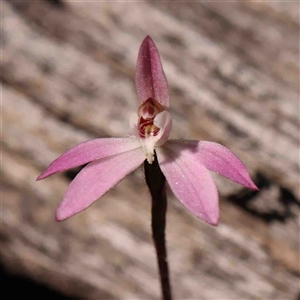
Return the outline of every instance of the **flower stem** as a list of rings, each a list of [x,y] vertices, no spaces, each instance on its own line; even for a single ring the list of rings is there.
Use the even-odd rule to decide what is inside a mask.
[[[149,188],[151,194],[152,200],[152,233],[157,256],[157,260],[159,269],[162,297],[163,300],[172,300],[171,289],[169,275],[165,237],[166,216],[167,206],[167,200],[165,188],[165,184],[166,180],[160,168],[155,153],[155,158],[152,164],[149,164],[146,160],[144,163],[145,174],[146,182]]]

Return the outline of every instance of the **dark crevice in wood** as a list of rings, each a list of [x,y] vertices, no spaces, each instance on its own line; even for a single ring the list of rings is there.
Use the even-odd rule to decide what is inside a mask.
[[[235,126],[230,123],[226,123],[226,125],[225,125],[229,132],[231,132],[235,137],[242,138],[247,138],[249,137],[247,133],[245,131],[241,130]]]
[[[0,274],[2,286],[2,291],[3,295],[9,295],[9,299],[18,299],[20,296],[20,290],[23,296],[29,296],[29,294],[31,298],[43,299],[70,300],[79,300],[79,298],[72,297],[66,296],[43,284],[27,277],[19,274],[10,273],[3,265],[0,265]]]
[[[218,78],[223,83],[225,87],[229,86],[233,86],[238,90],[242,92],[244,92],[248,89],[246,87],[241,85],[233,79],[222,74],[218,68],[215,68],[212,72],[212,77]]]
[[[64,1],[62,0],[44,0],[49,3],[55,7],[57,8],[64,9],[66,8],[66,5]]]
[[[87,164],[84,164],[84,165],[68,170],[63,173],[65,177],[66,178],[71,181],[75,178],[78,174]]]
[[[263,221],[268,224],[275,222],[279,222],[284,223],[291,219],[296,219],[297,217],[292,211],[291,207],[294,205],[300,207],[300,201],[296,197],[293,192],[277,183],[273,182],[262,173],[258,172],[255,177],[255,181],[260,189],[259,191],[253,191],[246,189],[241,190],[239,193],[228,196],[228,200],[248,213],[257,218]],[[270,189],[269,188],[274,185],[279,186],[279,196],[277,200],[281,205],[283,207],[283,211],[279,211],[273,208],[263,212],[256,208],[252,206],[253,202],[258,198],[260,193],[264,190]],[[259,200],[262,201],[262,199]]]

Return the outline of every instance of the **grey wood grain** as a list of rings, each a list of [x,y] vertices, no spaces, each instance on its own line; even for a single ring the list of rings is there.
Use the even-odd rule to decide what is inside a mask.
[[[143,172],[139,169],[124,180],[90,208],[65,222],[55,224],[54,217],[55,210],[76,171],[63,173],[37,183],[35,179],[51,161],[73,145],[91,138],[111,136],[125,136],[129,130],[129,121],[138,108],[134,83],[136,57],[141,40],[149,33],[158,46],[170,87],[173,126],[172,137],[210,140],[222,143],[234,151],[246,164],[260,189],[259,193],[248,191],[215,175],[220,193],[221,220],[218,228],[210,227],[194,217],[169,193],[167,236],[172,281],[175,299],[296,299],[299,292],[299,95],[299,3],[295,2],[170,2],[81,2],[69,1],[57,6],[53,1],[1,1],[1,40],[2,158],[1,167],[2,177],[1,254],[3,263],[8,270],[23,274],[68,294],[86,299],[159,299],[159,291],[155,257],[150,234],[150,197],[144,183]]]

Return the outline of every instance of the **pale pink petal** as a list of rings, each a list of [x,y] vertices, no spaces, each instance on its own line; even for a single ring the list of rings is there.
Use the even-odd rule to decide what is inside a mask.
[[[127,175],[140,166],[145,159],[144,153],[140,147],[139,148],[116,155],[104,158],[90,163],[80,172],[70,184],[63,200],[57,210],[56,217],[58,221],[64,220],[76,214],[85,209],[98,199]]]
[[[171,131],[172,127],[172,119],[171,115],[168,111],[164,111],[160,113],[154,118],[154,125],[161,129],[157,137],[157,139],[156,146],[160,146],[164,144],[167,141]]]
[[[258,189],[251,179],[248,171],[245,165],[234,153],[224,146],[220,144],[212,142],[204,141],[183,140],[183,141],[177,140],[167,142],[166,147],[176,148],[178,151],[186,153],[191,161],[197,161],[204,165],[208,169],[217,173],[233,181],[246,187],[254,190]]]
[[[67,151],[58,158],[51,163],[48,167],[36,180],[40,180],[45,178],[55,173],[67,170],[87,163],[98,159],[110,156],[131,150],[140,147],[140,143],[137,139],[133,138],[98,138],[100,139],[95,139],[81,143]]]
[[[137,61],[136,72],[136,85],[138,97],[141,102],[145,101],[151,97],[157,101],[166,108],[169,108],[169,93],[167,80],[164,73],[159,54],[154,42],[151,37],[147,36],[142,43],[139,52]]]
[[[191,212],[208,223],[213,225],[217,225],[219,217],[218,194],[214,180],[209,172],[201,163],[189,160],[189,156],[175,150],[176,151],[163,147],[158,147],[156,150],[160,167],[168,182],[173,192],[183,205],[187,207]]]

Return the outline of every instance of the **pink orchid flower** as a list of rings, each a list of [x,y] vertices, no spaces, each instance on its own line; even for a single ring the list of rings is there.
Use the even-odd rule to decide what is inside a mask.
[[[36,179],[41,180],[55,173],[63,171],[88,163],[86,167],[82,169],[69,186],[63,200],[57,210],[56,219],[61,222],[85,209],[102,196],[126,176],[140,166],[146,159],[151,164],[155,158],[154,153],[155,150],[159,165],[174,194],[187,209],[198,217],[210,224],[217,225],[219,217],[218,196],[217,188],[209,170],[213,171],[228,178],[237,183],[251,189],[257,189],[250,177],[246,167],[229,149],[217,143],[205,141],[185,140],[168,140],[172,125],[172,119],[169,111],[169,99],[168,84],[162,66],[158,51],[152,39],[148,35],[144,40],[140,48],[137,61],[136,76],[136,84],[138,96],[141,104],[138,110],[138,118],[133,130],[133,135],[125,138],[99,138],[84,142],[72,148],[51,163],[48,168]]]

